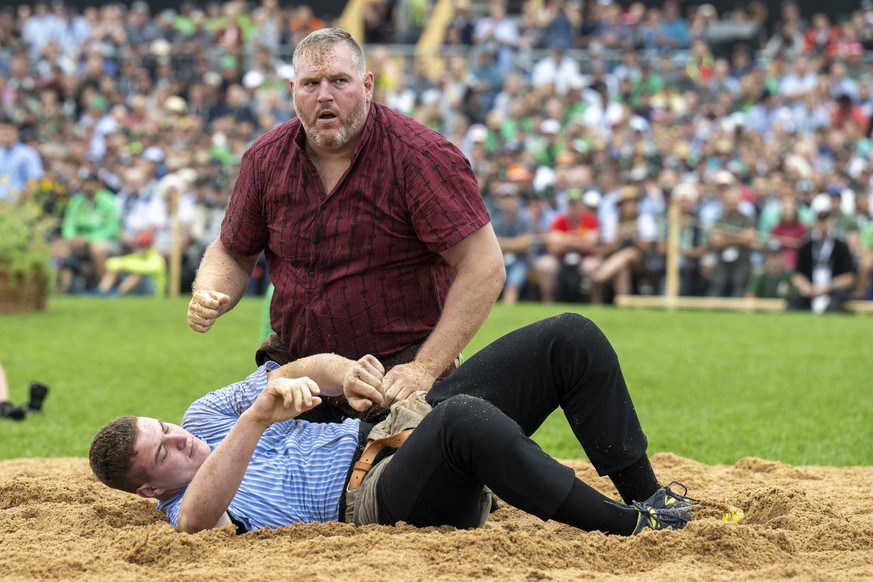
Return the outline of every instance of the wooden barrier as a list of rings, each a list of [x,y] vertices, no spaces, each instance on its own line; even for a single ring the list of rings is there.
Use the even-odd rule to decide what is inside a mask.
[[[780,299],[735,298],[703,297],[616,295],[615,300],[615,305],[624,308],[672,309],[689,310],[721,310],[754,312],[758,311],[765,312],[776,312],[785,311],[787,301]]]
[[[622,308],[655,309],[684,310],[716,310],[747,312],[780,312],[785,311],[787,303],[784,299],[693,297],[644,296],[632,295],[616,295],[615,300],[615,305]],[[873,301],[847,301],[845,307],[847,312],[866,315],[873,315]]]
[[[873,315],[873,301],[852,300],[845,303],[846,311],[857,314],[869,315]]]
[[[679,261],[680,249],[679,236],[681,215],[676,203],[669,205],[667,214],[668,220],[668,228],[665,285],[665,296],[616,295],[614,302],[617,307],[626,308],[636,308],[680,310],[720,310],[746,312],[781,312],[786,310],[787,304],[785,299],[700,297],[679,296]],[[845,302],[845,312],[858,314],[873,315],[873,301],[856,301]]]

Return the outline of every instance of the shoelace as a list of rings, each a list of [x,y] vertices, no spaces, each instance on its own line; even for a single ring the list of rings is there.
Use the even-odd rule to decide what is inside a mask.
[[[642,515],[644,519],[651,519],[658,523],[662,528],[667,527],[676,522],[688,523],[691,519],[689,511],[672,507],[654,508],[645,502],[633,501],[628,506],[611,500],[607,500],[608,503],[625,510],[635,511]],[[664,486],[665,498],[668,496],[679,502],[685,503],[689,508],[700,503],[700,500],[687,496],[688,488],[683,484],[672,480],[668,485]],[[683,491],[681,495],[674,492],[672,486],[682,487]]]
[[[692,498],[687,496],[688,488],[683,484],[672,480],[668,485],[664,486],[665,492],[671,497],[679,501],[686,503],[690,506],[696,505],[702,502],[698,499]],[[676,494],[670,487],[674,485],[683,488],[683,495]]]

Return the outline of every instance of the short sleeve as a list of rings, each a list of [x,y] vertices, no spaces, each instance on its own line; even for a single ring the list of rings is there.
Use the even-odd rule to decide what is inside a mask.
[[[226,433],[238,419],[243,412],[249,408],[267,384],[267,372],[279,366],[274,362],[268,361],[245,379],[215,391],[209,393],[192,403],[184,415],[182,427],[201,438],[211,442],[212,438],[223,438],[222,433]]]
[[[239,175],[234,185],[229,204],[222,222],[220,238],[222,244],[233,253],[244,256],[253,256],[259,254],[266,247],[268,239],[268,228],[261,201],[262,197],[258,151],[250,148],[242,157]]]
[[[458,149],[443,138],[428,149],[410,157],[404,169],[404,189],[416,234],[432,253],[441,253],[456,245],[473,233],[489,223],[490,219],[480,193],[477,180],[468,161]]]

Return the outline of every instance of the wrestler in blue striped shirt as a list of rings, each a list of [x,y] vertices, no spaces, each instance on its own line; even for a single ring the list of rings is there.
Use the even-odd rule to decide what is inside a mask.
[[[239,489],[226,511],[250,531],[264,527],[277,527],[297,522],[322,522],[339,520],[338,505],[346,474],[358,441],[360,421],[351,418],[339,424],[320,424],[291,419],[270,425],[258,442]],[[194,402],[184,415],[181,426],[214,450],[226,437],[244,411],[250,407],[267,383],[267,372],[279,368],[279,364],[269,361],[243,381],[210,393]],[[183,488],[169,498],[159,501],[158,508],[165,512],[175,527],[182,499],[187,488]]]
[[[106,485],[155,499],[180,531],[193,532],[234,523],[242,530],[345,519],[357,524],[406,522],[418,526],[448,525],[467,528],[483,524],[482,492],[485,484],[506,502],[545,520],[552,519],[583,529],[627,535],[647,529],[680,528],[691,518],[691,501],[658,484],[646,454],[646,443],[612,346],[594,323],[576,314],[564,314],[518,329],[483,349],[428,392],[427,401],[433,408],[392,456],[377,462],[355,493],[344,499],[343,489],[366,425],[353,418],[331,425],[293,419],[321,403],[321,396],[344,396],[354,409],[362,412],[387,401],[382,390],[385,367],[372,355],[353,361],[334,354],[313,355],[282,366],[269,363],[244,380],[206,395],[189,407],[180,426],[145,417],[122,417],[111,422],[95,436],[89,456],[94,473]],[[618,504],[578,479],[572,470],[546,455],[529,437],[559,404],[596,471],[610,477],[627,505]],[[341,501],[349,504],[341,515]]]

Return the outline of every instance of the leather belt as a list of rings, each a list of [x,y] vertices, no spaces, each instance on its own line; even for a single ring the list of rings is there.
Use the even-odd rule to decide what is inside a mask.
[[[393,436],[368,442],[360,458],[353,465],[352,471],[348,486],[347,491],[353,491],[359,487],[368,473],[372,469],[374,461],[379,453],[385,448],[399,448],[407,439],[413,431],[413,429],[407,429]]]

